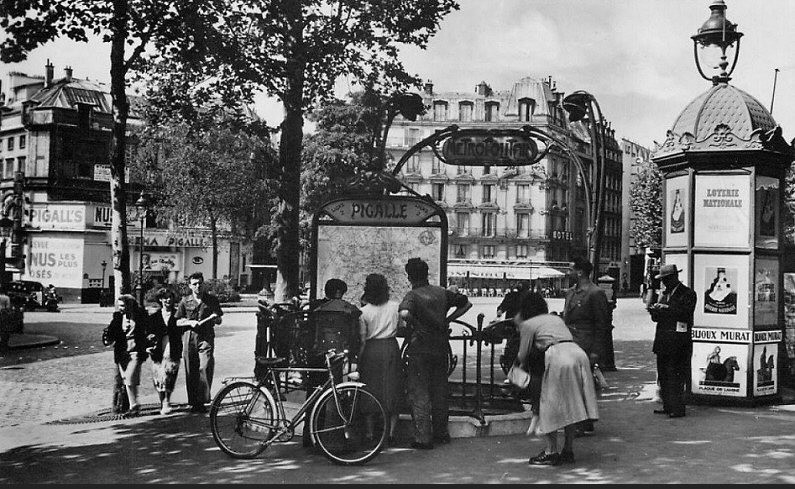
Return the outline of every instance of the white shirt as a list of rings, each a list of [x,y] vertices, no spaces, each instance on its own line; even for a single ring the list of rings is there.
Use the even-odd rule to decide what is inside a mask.
[[[399,313],[399,305],[397,302],[389,301],[388,302],[377,306],[371,304],[367,304],[361,308],[362,313],[359,319],[360,323],[360,335],[363,341],[374,339],[382,339],[395,337],[400,320]]]

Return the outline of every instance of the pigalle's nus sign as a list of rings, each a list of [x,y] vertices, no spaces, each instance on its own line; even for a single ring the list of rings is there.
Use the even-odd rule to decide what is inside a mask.
[[[388,199],[349,199],[332,202],[325,207],[324,211],[335,220],[341,223],[352,224],[414,224],[421,223],[437,212],[435,207],[424,202],[409,198],[392,197]]]

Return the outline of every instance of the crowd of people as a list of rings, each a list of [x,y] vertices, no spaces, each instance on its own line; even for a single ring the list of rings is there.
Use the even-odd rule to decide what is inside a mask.
[[[160,398],[161,406],[160,413],[166,415],[172,412],[171,400],[181,360],[184,364],[188,401],[192,412],[206,412],[210,397],[213,376],[214,358],[214,326],[221,323],[223,313],[216,297],[203,289],[203,274],[197,272],[189,276],[190,294],[184,297],[176,304],[175,294],[167,288],[159,289],[156,296],[160,306],[158,310],[150,314],[132,295],[122,294],[117,301],[117,308],[108,327],[103,332],[103,344],[114,347],[114,361],[125,390],[129,406],[124,414],[134,416],[140,413],[138,390],[140,383],[142,366],[147,357],[152,359],[152,382]]]

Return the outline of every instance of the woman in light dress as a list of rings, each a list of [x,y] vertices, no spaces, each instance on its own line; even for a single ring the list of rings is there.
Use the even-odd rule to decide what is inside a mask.
[[[555,465],[574,462],[573,446],[577,425],[584,421],[598,419],[596,396],[589,360],[584,351],[574,342],[568,328],[560,317],[548,313],[547,302],[538,293],[526,292],[521,296],[519,312],[515,319],[520,335],[519,361],[525,365],[531,353],[543,356],[544,369],[541,381],[537,424],[534,431],[543,438],[546,444],[544,450],[528,461],[532,465]],[[556,431],[564,428],[564,444],[559,453]]]

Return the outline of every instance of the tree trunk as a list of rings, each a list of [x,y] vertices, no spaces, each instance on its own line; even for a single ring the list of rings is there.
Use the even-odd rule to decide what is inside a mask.
[[[300,2],[285,2],[285,17],[290,21],[286,74],[287,81],[285,93],[281,96],[286,118],[282,121],[279,152],[279,162],[282,172],[282,178],[277,192],[278,198],[278,207],[274,218],[277,228],[277,280],[275,298],[276,302],[284,302],[299,294],[299,257],[300,253],[299,238],[299,215],[301,154],[303,134],[303,108],[305,60],[302,55],[303,45],[303,21]]]
[[[125,164],[126,128],[129,106],[125,91],[126,85],[125,44],[127,33],[128,0],[113,0],[113,8],[111,58],[111,91],[113,124],[110,151],[111,166],[110,193],[112,208],[112,244],[114,283],[114,297],[118,298],[120,293],[130,293],[130,258],[127,231],[126,198]]]
[[[217,280],[218,262],[218,247],[217,224],[217,218],[211,215],[210,220],[211,233],[212,247],[212,278]]]

